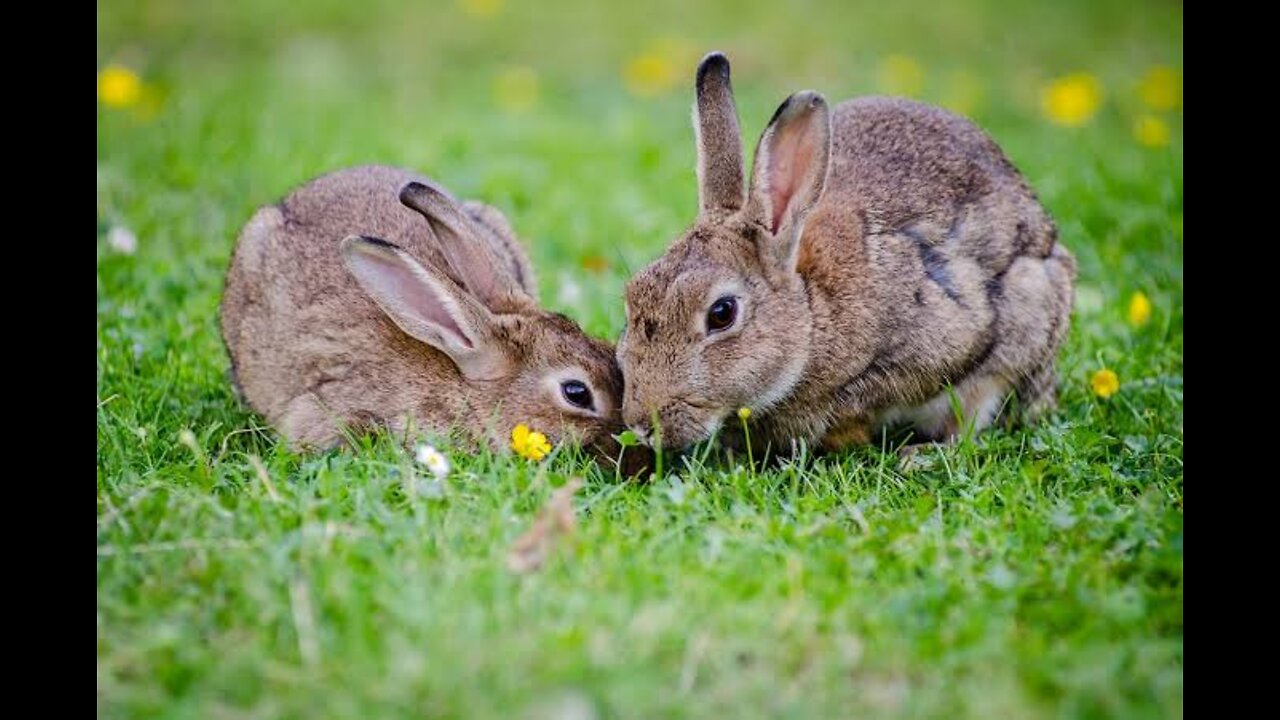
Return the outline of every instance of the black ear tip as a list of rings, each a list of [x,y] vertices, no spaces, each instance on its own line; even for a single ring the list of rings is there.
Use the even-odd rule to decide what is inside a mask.
[[[705,66],[711,64],[721,65],[727,67],[729,63],[727,56],[722,51],[709,51],[703,58],[700,64]]]
[[[438,187],[433,185],[410,180],[401,190],[399,195],[401,202],[415,208],[420,208],[430,203],[443,203],[452,204],[451,198]]]
[[[361,243],[389,249],[397,250],[401,249],[398,245],[377,237],[365,235],[360,235],[359,240]]]
[[[412,206],[412,201],[424,197],[429,189],[426,185],[416,181],[411,181],[402,187],[399,193],[399,200],[406,205]]]
[[[779,121],[779,120],[787,110],[793,101],[794,95],[788,97],[779,105],[766,125],[772,125]]]
[[[713,76],[728,80],[730,72],[730,64],[726,55],[719,51],[712,51],[703,57],[698,66],[697,73],[697,84],[700,88],[708,77]]]

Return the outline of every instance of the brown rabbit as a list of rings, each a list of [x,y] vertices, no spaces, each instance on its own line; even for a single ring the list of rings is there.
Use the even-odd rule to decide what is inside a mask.
[[[556,442],[570,435],[616,458],[622,380],[611,345],[585,335],[571,319],[540,309],[529,259],[499,211],[476,202],[458,204],[425,177],[397,168],[372,166],[336,171],[298,188],[280,203],[260,208],[240,234],[227,277],[221,309],[222,331],[240,394],[298,449],[322,449],[341,443],[346,428],[390,427],[398,436],[412,427],[437,433],[459,428],[474,440],[505,449],[513,427],[523,422]]]
[[[695,114],[700,211],[696,222],[663,256],[634,276],[627,286],[627,323],[617,350],[626,380],[623,420],[644,438],[657,420],[663,446],[681,448],[710,436],[741,406],[753,409],[751,436],[783,449],[796,439],[833,449],[867,441],[882,427],[909,423],[924,440],[950,440],[968,423],[980,429],[1003,417],[1031,419],[1055,405],[1055,357],[1069,326],[1076,268],[1072,254],[1057,242],[1056,227],[1027,184],[993,141],[971,122],[938,108],[906,99],[866,97],[829,108],[821,94],[800,91],[782,103],[761,136],[748,186],[727,58],[712,52],[697,67]]]

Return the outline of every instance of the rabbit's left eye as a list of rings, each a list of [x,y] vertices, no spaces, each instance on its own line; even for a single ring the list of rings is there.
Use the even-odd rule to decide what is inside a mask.
[[[737,302],[735,297],[725,296],[716,300],[708,311],[706,320],[708,331],[713,333],[724,330],[731,326],[736,319],[737,311]]]
[[[589,410],[594,410],[594,405],[593,398],[591,393],[584,383],[576,380],[571,380],[561,383],[561,389],[562,395],[568,403],[579,408]]]

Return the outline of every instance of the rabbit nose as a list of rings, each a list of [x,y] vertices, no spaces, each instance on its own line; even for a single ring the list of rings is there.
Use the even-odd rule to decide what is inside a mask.
[[[651,423],[647,421],[643,421],[629,426],[629,428],[637,437],[637,438],[643,445],[651,445],[651,435],[652,427]]]

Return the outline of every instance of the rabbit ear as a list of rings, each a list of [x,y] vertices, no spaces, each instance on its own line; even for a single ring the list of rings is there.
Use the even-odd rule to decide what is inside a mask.
[[[751,218],[769,230],[773,237],[765,241],[770,245],[765,254],[789,269],[794,267],[796,251],[806,217],[822,196],[827,176],[831,151],[831,129],[829,109],[823,96],[813,91],[804,91],[793,95],[781,104],[761,136],[755,158],[747,211]]]
[[[363,289],[395,324],[409,336],[428,344],[449,356],[467,378],[474,379],[491,379],[501,375],[505,365],[505,356],[491,331],[496,321],[488,310],[444,275],[427,269],[398,247],[381,239],[364,236],[349,236],[343,240],[340,247],[347,266]]]
[[[399,199],[405,206],[417,211],[426,218],[450,266],[461,279],[470,293],[491,309],[502,310],[524,307],[534,303],[518,280],[510,271],[507,264],[481,239],[471,221],[457,204],[439,189],[417,182],[410,182],[401,189]]]
[[[742,143],[730,79],[730,67],[728,59],[718,51],[707,55],[699,64],[696,75],[696,100],[694,108],[694,124],[697,147],[697,169],[700,209],[702,212],[722,210],[735,211],[743,207],[745,175]]]

